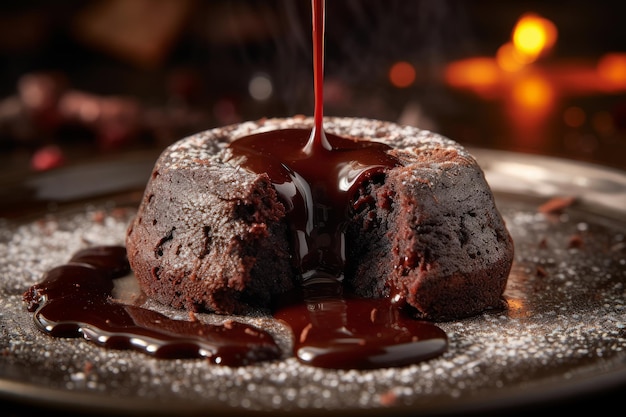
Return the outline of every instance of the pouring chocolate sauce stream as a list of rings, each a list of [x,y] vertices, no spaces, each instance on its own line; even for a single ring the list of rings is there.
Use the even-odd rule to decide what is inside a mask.
[[[299,288],[278,298],[272,314],[291,328],[294,336],[294,354],[300,362],[321,368],[366,369],[408,365],[440,355],[447,349],[447,338],[443,330],[431,323],[415,320],[388,299],[362,299],[346,292],[342,284],[345,259],[344,232],[352,199],[361,185],[396,165],[397,161],[387,154],[388,147],[382,143],[349,139],[325,133],[323,125],[323,93],[325,0],[312,0],[315,107],[313,130],[287,129],[257,134],[238,139],[231,144],[234,153],[245,157],[244,168],[268,174],[287,209],[287,220],[291,226],[295,268],[301,280]],[[47,272],[41,283],[34,285],[23,296],[39,328],[53,336],[66,337],[82,337],[99,345],[119,349],[135,349],[160,358],[203,357],[216,364],[236,366],[280,358],[281,353],[273,338],[266,331],[230,320],[221,325],[210,325],[197,321],[176,320],[144,308],[123,304],[114,300],[112,294],[115,279],[130,272],[124,247],[96,247],[76,253],[69,262]]]

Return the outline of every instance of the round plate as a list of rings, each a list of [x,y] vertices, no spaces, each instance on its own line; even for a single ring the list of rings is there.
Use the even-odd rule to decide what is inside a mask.
[[[155,156],[67,168],[3,186],[0,226],[0,394],[10,404],[29,404],[71,412],[123,414],[238,415],[270,412],[274,415],[307,415],[327,413],[370,415],[450,415],[474,412],[512,412],[516,407],[545,404],[626,385],[626,173],[601,167],[550,158],[470,148],[484,170],[515,243],[515,260],[505,295],[509,302],[508,311],[486,313],[470,319],[439,323],[449,336],[449,350],[441,357],[407,367],[366,371],[338,371],[305,367],[292,358],[286,345],[283,360],[236,368],[213,365],[201,360],[158,360],[137,352],[106,350],[80,339],[56,339],[37,331],[22,301],[22,293],[39,280],[45,271],[66,261],[75,251],[88,245],[121,244]],[[574,197],[572,204],[562,206],[560,212],[544,213],[540,205],[556,197]],[[265,317],[234,317],[268,327],[286,341],[285,330]],[[175,317],[184,317],[184,313],[153,305],[155,309]],[[224,319],[206,314],[201,319],[212,320]]]

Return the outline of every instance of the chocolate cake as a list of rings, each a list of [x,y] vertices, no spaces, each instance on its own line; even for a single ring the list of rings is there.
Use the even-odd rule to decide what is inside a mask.
[[[357,118],[324,118],[324,130],[331,135],[386,144],[389,148],[386,152],[395,162],[394,166],[360,181],[348,207],[345,229],[345,266],[340,279],[344,287],[363,297],[392,297],[397,304],[410,306],[417,318],[443,320],[472,316],[485,310],[505,307],[503,295],[513,258],[513,244],[481,169],[471,155],[460,144],[432,132],[382,121]],[[230,145],[235,140],[255,134],[284,129],[313,129],[313,119],[303,117],[280,119],[267,119],[212,129],[183,139],[166,148],[156,163],[136,216],[128,229],[126,241],[129,262],[144,292],[164,304],[196,311],[243,314],[255,308],[269,308],[274,297],[302,284],[302,276],[294,266],[294,239],[288,219],[289,206],[267,174],[245,168],[245,158],[235,153]]]

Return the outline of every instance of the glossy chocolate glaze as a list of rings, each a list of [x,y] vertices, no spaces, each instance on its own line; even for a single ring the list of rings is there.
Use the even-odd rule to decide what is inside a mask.
[[[274,317],[291,327],[294,337],[294,354],[301,363],[324,368],[365,369],[408,365],[440,355],[447,349],[447,338],[443,330],[431,323],[415,320],[389,299],[362,299],[345,293],[341,284],[345,260],[345,244],[344,233],[349,212],[358,187],[399,163],[387,153],[388,146],[376,142],[326,135],[323,126],[323,64],[324,0],[312,0],[315,97],[315,124],[312,130],[288,129],[261,133],[238,139],[231,144],[234,155],[244,157],[243,168],[268,175],[287,210],[287,220],[291,228],[295,269],[302,280],[298,290],[284,295],[277,301],[273,312]],[[42,280],[23,295],[40,328],[54,336],[71,337],[82,336],[95,343],[113,348],[132,348],[160,357],[206,357],[215,363],[234,366],[279,358],[280,352],[272,337],[260,329],[234,322],[221,326],[212,326],[193,321],[173,320],[149,310],[112,301],[113,279],[129,272],[123,247],[100,247],[79,252],[66,264],[49,271]]]
[[[67,263],[52,269],[45,274],[42,281],[29,289],[23,297],[29,311],[33,312],[36,325],[43,331],[57,337],[80,337],[102,346],[115,349],[134,349],[159,358],[207,358],[210,362],[223,365],[238,366],[280,357],[280,350],[270,335],[262,330],[242,323],[230,321],[222,325],[211,325],[196,321],[174,320],[151,310],[121,303],[113,299],[114,280],[129,273],[129,267],[125,248],[120,246],[102,246],[90,248],[77,252]]]
[[[315,136],[315,132],[298,129],[284,129],[257,134],[236,140],[230,145],[235,154],[246,157],[243,166],[254,172],[267,174],[285,205],[292,233],[295,267],[305,282],[325,277],[341,280],[345,261],[344,233],[352,200],[358,187],[364,182],[396,165],[396,160],[387,154],[388,146],[377,142],[351,140],[333,135],[323,135],[331,149],[326,149]]]
[[[443,330],[431,323],[414,319],[392,303],[390,298],[366,299],[346,294],[339,283],[326,282],[305,286],[291,293],[283,295],[277,302],[274,317],[288,324],[294,335],[294,354],[300,362],[316,367],[340,369],[367,369],[403,366],[429,359],[440,355],[447,350],[447,336]]]
[[[447,338],[444,332],[433,324],[412,319],[389,299],[362,299],[345,294],[341,284],[345,259],[345,244],[344,233],[349,212],[357,190],[363,183],[397,165],[398,161],[387,153],[389,147],[381,143],[345,138],[325,134],[323,126],[323,98],[324,0],[313,0],[313,29],[315,108],[314,127],[312,131],[292,129],[267,132],[238,139],[230,145],[236,155],[245,157],[244,166],[254,172],[267,174],[286,206],[292,237],[296,270],[302,278],[302,286],[298,291],[282,296],[273,315],[288,324],[294,333],[294,354],[302,363],[327,368],[356,368],[361,369],[407,365],[440,355],[447,349]]]

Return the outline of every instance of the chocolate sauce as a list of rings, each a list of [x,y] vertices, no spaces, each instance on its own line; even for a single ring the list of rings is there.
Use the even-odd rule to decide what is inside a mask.
[[[447,348],[447,336],[443,330],[429,322],[415,320],[391,302],[391,298],[365,299],[346,293],[339,282],[327,282],[304,286],[280,297],[275,310],[274,317],[288,324],[294,335],[294,354],[300,362],[316,367],[340,369],[368,369],[409,365],[441,355]]]
[[[324,368],[365,369],[408,365],[440,355],[447,349],[447,338],[443,330],[431,323],[416,320],[389,299],[362,299],[346,293],[342,285],[345,256],[344,234],[351,205],[358,188],[399,163],[387,153],[388,146],[376,142],[355,140],[325,133],[323,127],[323,64],[324,0],[312,0],[313,22],[315,105],[313,130],[291,129],[261,133],[238,139],[230,145],[235,155],[245,156],[244,168],[268,175],[287,209],[287,220],[291,227],[295,269],[302,279],[299,289],[279,297],[273,311],[274,317],[291,327],[294,337],[294,354],[301,363]],[[233,366],[279,358],[280,351],[272,337],[262,330],[234,321],[221,326],[208,325],[197,321],[174,320],[150,310],[117,302],[111,297],[115,279],[130,272],[125,250],[121,247],[97,247],[79,252],[66,264],[50,270],[39,284],[33,286],[23,295],[29,311],[34,311],[35,322],[45,332],[58,337],[82,337],[97,344],[118,349],[135,349],[160,358],[181,357],[206,357],[214,363]]]
[[[312,130],[294,129],[271,131],[238,139],[231,144],[234,154],[247,157],[242,165],[255,173],[267,173],[286,206],[288,219],[291,228],[295,267],[305,283],[331,278],[342,280],[345,261],[344,234],[349,206],[358,186],[364,181],[398,164],[397,160],[387,154],[388,146],[377,142],[354,140],[326,134],[323,127],[324,32],[325,24],[325,0],[312,0],[312,24],[315,107],[314,114],[314,125]]]
[[[360,185],[365,181],[377,175],[383,175],[385,170],[396,165],[397,161],[386,153],[388,146],[377,142],[351,140],[333,135],[323,135],[330,149],[318,145],[318,141],[311,142],[311,131],[300,129],[284,129],[252,135],[234,141],[231,146],[235,155],[246,156],[243,166],[254,172],[267,174],[286,206],[288,222],[291,227],[295,267],[305,282],[328,278],[342,280],[345,260],[344,232],[346,228],[351,201]]]
[[[41,282],[31,287],[23,296],[29,311],[33,312],[36,325],[45,332],[57,337],[82,337],[96,344],[113,349],[134,349],[159,358],[207,358],[210,362],[222,365],[239,366],[261,361],[277,359],[280,355],[280,350],[271,335],[260,329],[239,322],[229,321],[222,325],[211,325],[196,321],[175,320],[151,310],[117,302],[111,297],[115,279],[127,274],[130,270],[126,256],[126,248],[118,246],[88,248],[78,252],[67,263],[52,269],[45,274]]]
[[[399,164],[397,160],[388,154],[389,146],[376,142],[350,139],[324,133],[323,114],[324,0],[312,0],[313,19],[314,75],[315,99],[314,126],[312,130],[296,129],[277,130],[248,136],[234,141],[230,146],[236,156],[245,156],[243,166],[253,172],[267,174],[285,205],[292,234],[292,243],[296,273],[301,275],[302,285],[298,290],[282,296],[275,307],[274,317],[288,324],[294,333],[294,354],[302,363],[325,368],[363,369],[408,365],[440,355],[447,349],[447,338],[443,330],[433,324],[413,319],[390,299],[362,299],[345,293],[341,285],[345,261],[345,232],[351,206],[359,186]]]

